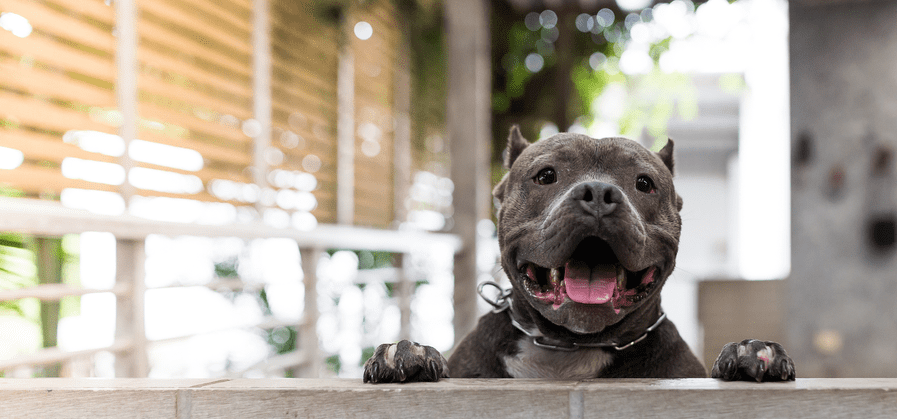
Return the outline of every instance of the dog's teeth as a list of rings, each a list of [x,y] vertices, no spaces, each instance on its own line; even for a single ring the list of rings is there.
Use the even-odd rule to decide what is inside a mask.
[[[556,268],[551,268],[549,278],[551,287],[554,288],[558,287],[562,279],[561,277],[560,270]]]
[[[626,278],[626,274],[625,270],[622,266],[618,264],[616,267],[617,269],[617,289],[621,290],[625,290]]]

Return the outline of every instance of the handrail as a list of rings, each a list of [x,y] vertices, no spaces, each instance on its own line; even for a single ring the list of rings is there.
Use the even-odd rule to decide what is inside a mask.
[[[297,327],[305,338],[297,352],[267,359],[265,369],[307,365],[305,375],[316,375],[318,370],[315,303],[316,261],[324,249],[349,249],[409,253],[431,246],[457,253],[461,248],[461,241],[456,235],[413,231],[380,230],[348,226],[320,225],[312,231],[301,231],[290,228],[275,228],[259,222],[223,225],[209,225],[149,220],[126,214],[110,216],[64,207],[57,202],[33,199],[0,197],[0,231],[43,236],[57,236],[95,231],[112,233],[118,240],[118,273],[115,286],[110,289],[83,288],[66,284],[44,284],[11,290],[0,290],[0,301],[10,301],[25,298],[36,298],[47,301],[59,300],[65,296],[107,292],[115,293],[123,310],[119,315],[116,342],[109,347],[68,352],[56,347],[43,349],[34,353],[0,361],[0,372],[26,366],[44,365],[92,355],[102,351],[116,352],[118,369],[120,354],[123,365],[131,366],[116,374],[139,377],[146,375],[146,346],[186,339],[201,334],[246,327],[273,328],[284,326]],[[288,322],[268,317],[256,324],[241,324],[179,336],[150,340],[145,338],[143,313],[144,273],[142,266],[145,260],[143,242],[150,233],[168,236],[233,237],[247,239],[284,238],[295,241],[301,250],[305,274],[306,304],[313,311],[304,313],[301,320]],[[388,268],[361,274],[358,279],[360,283],[376,280],[395,282],[402,280],[401,268]],[[261,285],[242,283],[239,279],[215,278],[211,283],[196,285],[210,288],[255,289]],[[194,285],[173,285],[165,288],[185,287]]]
[[[24,366],[45,365],[64,361],[76,358],[90,356],[100,352],[121,352],[127,350],[133,346],[133,342],[126,339],[118,339],[111,345],[102,347],[71,351],[67,351],[57,347],[45,348],[29,354],[19,356],[5,360],[0,360],[0,371],[8,370]]]
[[[486,417],[616,418],[631,417],[697,418],[762,417],[897,417],[897,379],[799,379],[795,382],[778,383],[726,382],[710,379],[610,379],[575,381],[504,379],[447,379],[436,383],[376,385],[364,384],[358,379],[187,379],[180,380],[36,378],[30,380],[0,379],[0,404],[5,418],[119,417],[123,415],[165,418],[214,417],[219,418],[290,417],[317,418],[346,417],[433,417],[459,418]]]
[[[147,340],[148,344],[152,345],[175,342],[185,340],[197,336],[213,334],[239,329],[248,329],[253,328],[267,330],[274,329],[280,327],[300,327],[306,325],[306,321],[304,318],[297,321],[282,321],[270,316],[268,316],[257,322],[248,322],[201,330],[184,334]]]
[[[288,238],[296,241],[301,248],[366,250],[405,253],[420,249],[422,243],[440,243],[455,252],[461,250],[461,241],[456,235],[415,231],[388,230],[336,225],[319,225],[312,231],[302,231],[291,228],[277,228],[259,222],[219,225],[157,221],[126,214],[118,215],[102,215],[82,210],[67,208],[56,202],[32,199],[0,197],[0,231],[18,232],[27,234],[53,236],[93,231],[113,233],[117,238],[130,239],[142,239],[151,234],[170,236],[235,237],[247,239],[270,238]]]
[[[0,290],[0,301],[9,301],[27,298],[36,298],[43,301],[57,301],[67,296],[78,296],[96,293],[111,293],[115,295],[124,295],[130,291],[130,287],[124,284],[117,284],[111,288],[107,289],[99,289],[78,287],[66,284],[42,284],[18,289]]]

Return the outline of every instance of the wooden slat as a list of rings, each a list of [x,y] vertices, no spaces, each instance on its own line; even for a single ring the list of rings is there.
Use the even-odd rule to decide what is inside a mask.
[[[358,97],[360,102],[356,109],[359,109],[365,105],[373,107],[388,107],[391,103],[392,91],[389,85],[386,84],[384,78],[371,78],[364,75],[356,75],[356,97]]]
[[[336,218],[335,217],[335,209],[324,211],[319,209],[311,212],[315,217],[318,223],[335,223]]]
[[[247,119],[251,117],[252,113],[251,109],[227,100],[212,96],[200,91],[187,88],[183,86],[166,82],[150,75],[140,75],[138,79],[138,85],[141,89],[156,95],[167,96],[182,102],[194,104],[195,107],[207,107],[216,112],[230,114],[242,119]]]
[[[210,15],[227,22],[229,26],[239,29],[240,32],[248,34],[252,32],[251,19],[248,19],[249,14],[236,14],[227,10],[224,4],[216,0],[175,0],[189,7],[195,8],[205,14]]]
[[[34,29],[50,33],[61,38],[69,39],[77,42],[112,54],[115,47],[115,40],[111,33],[74,17],[65,15],[54,9],[33,1],[19,0],[4,0],[2,4],[3,11],[16,13],[26,18]]]
[[[314,141],[307,140],[307,144],[305,148],[296,150],[283,150],[285,155],[285,165],[293,170],[305,170],[301,168],[301,162],[307,155],[312,154],[318,156],[323,165],[321,171],[327,171],[328,165],[335,165],[336,158],[335,151],[336,146],[335,141],[326,141],[319,139],[314,139]]]
[[[40,193],[48,193],[59,194],[64,188],[76,188],[116,192],[118,186],[109,185],[90,182],[78,179],[69,179],[62,176],[61,172],[57,169],[32,166],[25,164],[13,170],[5,171],[0,179],[0,184],[5,184],[17,189],[27,192]]]
[[[239,19],[245,18],[247,16],[251,16],[253,9],[251,4],[243,1],[219,0],[200,0],[206,2],[213,2],[216,7]]]
[[[248,146],[242,153],[239,149],[188,139],[190,138],[173,138],[160,134],[156,131],[147,129],[141,129],[139,135],[141,139],[162,144],[192,149],[198,152],[206,158],[215,160],[243,168],[250,166],[253,163]]]
[[[321,160],[324,167],[329,164],[335,164],[335,159],[332,153],[329,153],[322,156],[309,148],[309,146],[302,150],[282,150],[285,155],[284,163],[278,167],[290,170],[304,170],[301,166],[301,162],[304,157],[309,154],[313,154],[318,155]],[[313,175],[320,180],[323,179],[336,180],[329,177],[331,174],[326,170],[321,170]]]
[[[174,120],[181,121],[178,125],[191,124],[195,130],[203,132],[213,136],[221,136],[227,138],[234,135],[232,131],[241,131],[239,127],[232,123],[224,124],[220,122],[221,117],[230,114],[220,109],[216,109],[203,103],[197,104],[195,99],[187,101],[174,97],[167,92],[158,90],[154,92],[140,89],[138,95],[140,103],[152,107],[159,107],[155,111],[151,110],[148,114],[157,115],[148,119],[157,119],[162,122],[173,123]],[[159,116],[159,112],[171,112],[177,116]],[[231,139],[239,141],[241,137],[236,136]]]
[[[272,86],[275,91],[288,91],[295,95],[313,93],[315,102],[330,102],[335,101],[336,93],[336,59],[325,63],[328,66],[315,69],[311,69],[305,66],[287,61],[275,60],[273,64]]]
[[[392,90],[382,87],[379,87],[381,93],[372,93],[374,88],[367,88],[356,90],[356,111],[361,112],[366,108],[372,108],[381,111],[382,114],[391,115],[391,108]],[[359,117],[363,117],[365,115],[359,115]]]
[[[107,162],[117,162],[116,157],[85,151],[73,144],[64,143],[62,138],[20,130],[0,130],[0,144],[22,151],[26,159],[35,160],[42,160],[60,164],[64,158],[68,157]]]
[[[174,57],[142,46],[138,51],[138,58],[146,65],[166,71],[170,73],[185,77],[194,81],[212,85],[229,94],[246,98],[253,98],[251,83],[245,80],[239,81],[210,69],[198,66],[183,57]]]
[[[397,55],[395,48],[395,42],[381,37],[373,38],[363,41],[356,38],[353,41],[353,48],[357,53],[356,58],[358,61],[382,63],[387,65],[395,62]]]
[[[310,114],[312,109],[328,116],[326,119],[330,120],[332,115],[335,115],[336,107],[334,103],[336,99],[335,91],[310,90],[303,84],[286,83],[284,82],[276,81],[272,83],[273,90],[272,95],[275,103],[285,108],[300,107],[305,108]],[[332,82],[336,82],[335,77]]]
[[[356,190],[356,195],[357,199],[366,200],[373,202],[385,203],[384,198],[388,196],[392,189],[389,183],[391,180],[391,173],[387,172],[381,172],[387,175],[385,179],[383,178],[376,177],[377,173],[372,173],[365,177],[360,177],[356,178],[357,185]]]
[[[209,38],[205,37],[199,38],[194,34],[179,31],[176,27],[164,26],[154,20],[156,16],[144,10],[138,23],[141,40],[141,44],[154,49],[160,49],[151,47],[151,42],[163,45],[170,50],[177,51],[194,59],[203,60],[216,66],[220,71],[228,73],[228,77],[233,77],[247,81],[251,79],[251,57],[247,55],[225,50],[221,48]]]
[[[206,134],[212,136],[219,137],[223,140],[227,140],[237,143],[243,143],[250,142],[252,139],[248,137],[238,128],[229,127],[216,122],[206,121],[185,113],[180,112],[176,110],[168,109],[158,105],[141,100],[138,107],[141,117],[161,121],[180,126],[188,130]]]
[[[158,198],[168,198],[183,199],[204,202],[228,202],[230,201],[225,201],[218,198],[205,191],[194,194],[182,194],[156,191],[138,188],[137,190],[136,196],[151,198],[157,197]],[[237,204],[237,202],[231,202],[229,203]]]
[[[338,58],[338,45],[327,45],[325,50],[316,50],[311,48],[309,44],[300,38],[280,40],[275,37],[272,43],[272,59],[275,66],[275,77],[278,73],[299,70],[314,73],[331,74],[335,77],[336,65]]]
[[[0,85],[15,88],[19,90],[29,91],[33,94],[54,97],[93,106],[113,107],[116,105],[114,91],[102,88],[82,81],[73,79],[65,75],[23,66],[18,63],[9,61],[0,61]]]
[[[202,180],[204,185],[207,185],[210,181],[218,179],[235,181],[245,183],[250,183],[253,181],[245,175],[243,170],[231,172],[205,167],[198,171],[189,171],[165,166],[142,162],[137,162],[135,166],[187,175],[191,175],[196,176]]]
[[[281,2],[274,2],[271,7],[272,40],[276,44],[294,45],[298,43],[304,44],[301,50],[318,55],[323,53],[329,55],[338,49],[339,27],[338,23],[323,21],[314,14],[314,8],[307,6],[313,2],[306,2],[306,7],[299,11],[291,11]]]
[[[314,31],[314,26],[298,26],[307,32],[300,34],[290,31],[283,27],[275,27],[272,34],[272,49],[274,60],[302,65],[306,68],[321,68],[322,64],[335,59],[338,55],[339,45],[334,42],[321,42],[321,33]],[[339,33],[335,32],[329,36],[339,37]]]
[[[192,6],[179,1],[169,0],[157,0],[146,6],[153,13],[181,26],[190,28],[238,52],[248,56],[252,54],[251,45],[251,32],[235,31],[233,27],[226,22],[204,14]],[[247,16],[247,21],[251,20],[251,16]]]
[[[336,117],[335,113],[331,113],[324,110],[313,108],[308,109],[287,103],[281,103],[279,100],[273,101],[272,117],[274,122],[279,128],[292,131],[309,139],[308,137],[316,137],[313,126],[323,126],[328,133],[335,136]],[[297,129],[290,124],[290,115],[297,112],[302,114],[310,121],[304,126]],[[318,139],[318,141],[330,142],[324,139]]]
[[[231,2],[242,7],[247,11],[251,11],[252,7],[252,1],[254,0],[228,0]]]
[[[370,180],[366,183],[360,183],[359,185],[377,184],[378,182],[370,181],[374,177],[383,175],[381,176],[391,177],[392,175],[390,168],[370,159],[365,156],[366,160],[362,160],[359,165],[359,170],[356,171],[356,178],[360,181],[366,179]],[[367,189],[370,187],[365,187],[362,189]]]
[[[220,89],[220,85],[210,84],[205,80],[195,80],[180,74],[172,73],[160,68],[151,65],[147,63],[142,63],[139,74],[140,77],[153,78],[162,83],[178,86],[191,92],[195,95],[229,103],[234,106],[238,106],[245,109],[251,109],[253,101],[252,96],[244,96]]]
[[[83,130],[92,130],[113,133],[115,128],[93,120],[85,113],[63,108],[46,102],[31,98],[0,91],[0,117],[13,117],[25,124],[63,132],[74,129]]]
[[[65,46],[49,38],[44,37],[37,34],[33,34],[25,38],[19,38],[4,30],[0,30],[0,49],[5,51],[15,56],[21,56],[32,57],[36,60],[64,69],[73,71],[107,81],[115,80],[115,65],[112,57],[102,57]]]
[[[308,153],[316,154],[323,153],[322,160],[326,160],[336,154],[336,136],[334,127],[335,123],[331,124],[325,124],[323,128],[325,132],[322,137],[317,136],[311,127],[305,127],[297,130],[290,127],[285,121],[287,112],[283,112],[279,110],[275,113],[280,113],[282,117],[280,120],[285,122],[277,122],[277,125],[284,125],[290,128],[291,131],[303,137],[305,141],[305,148],[287,149],[282,150],[287,154],[300,157],[304,157]],[[279,137],[275,139],[279,146]]]
[[[114,9],[111,5],[107,5],[104,0],[50,0],[54,3],[80,14],[86,15],[105,23],[114,25],[115,13]]]

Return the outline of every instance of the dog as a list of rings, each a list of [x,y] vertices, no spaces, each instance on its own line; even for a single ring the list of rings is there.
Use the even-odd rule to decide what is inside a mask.
[[[706,371],[661,309],[660,290],[675,266],[680,233],[682,200],[673,186],[673,140],[656,153],[631,140],[618,137],[598,139],[566,132],[529,144],[514,125],[510,133],[504,161],[507,172],[492,193],[499,202],[498,225],[501,264],[513,288],[492,303],[497,309],[481,318],[475,329],[458,344],[448,361],[434,348],[407,341],[380,345],[365,365],[363,381],[373,383],[435,381],[445,377],[581,379],[598,378],[673,378],[706,377]],[[727,380],[784,381],[795,379],[794,364],[779,343],[751,339],[726,345],[712,368],[711,377]]]

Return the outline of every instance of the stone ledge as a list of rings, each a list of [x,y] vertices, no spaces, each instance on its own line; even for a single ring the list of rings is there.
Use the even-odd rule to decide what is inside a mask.
[[[565,381],[525,380],[449,379],[434,383],[371,385],[348,379],[196,379],[174,380],[133,379],[47,379],[0,379],[0,411],[4,418],[109,418],[117,417],[166,418],[225,418],[440,417],[474,418],[479,417],[549,417],[553,418],[646,417],[682,418],[727,417],[897,417],[897,379],[801,379],[788,383],[726,383],[710,379],[683,379],[669,380],[647,379]]]

